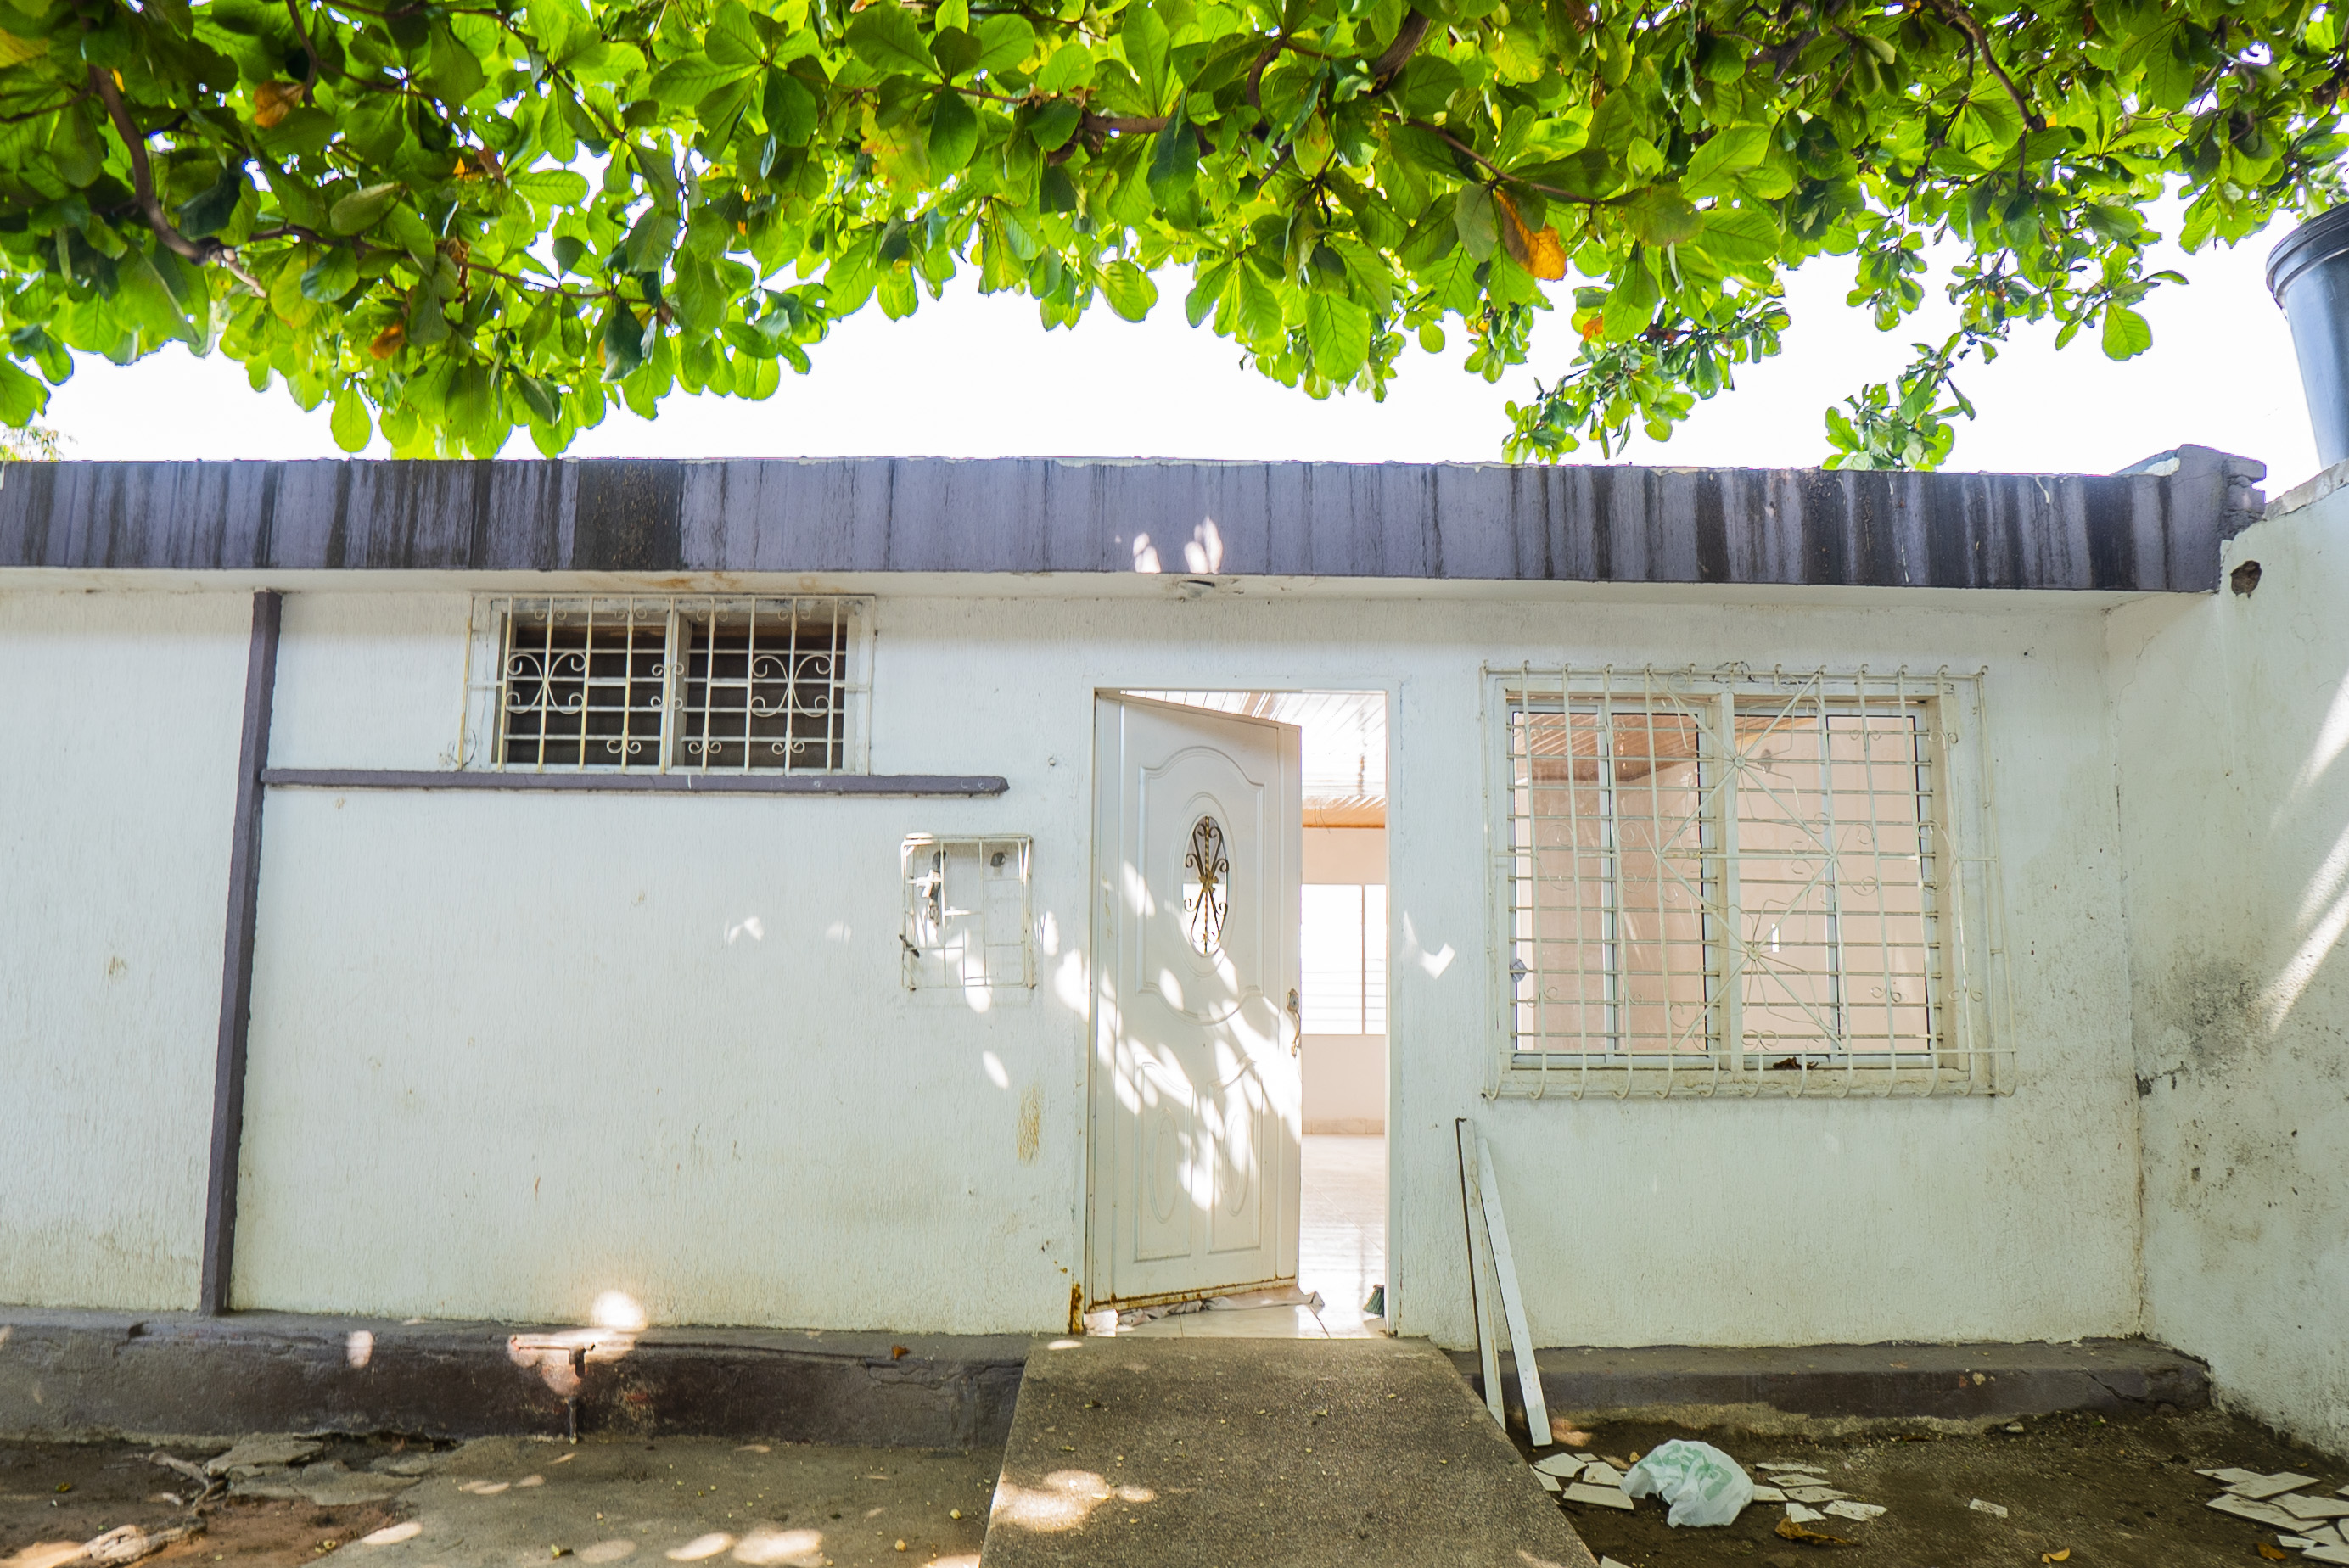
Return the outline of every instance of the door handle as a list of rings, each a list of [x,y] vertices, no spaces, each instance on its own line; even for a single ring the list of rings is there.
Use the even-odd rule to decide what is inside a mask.
[[[1293,986],[1288,993],[1287,1009],[1292,1023],[1292,1057],[1300,1057],[1302,1034],[1301,1011],[1299,991]]]

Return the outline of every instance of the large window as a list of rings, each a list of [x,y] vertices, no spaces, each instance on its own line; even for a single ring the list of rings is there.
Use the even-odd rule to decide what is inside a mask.
[[[476,603],[462,764],[497,769],[827,773],[863,770],[866,603],[857,599],[825,597],[617,595],[498,596]]]
[[[1540,1093],[1557,1074],[1619,1092],[1984,1091],[1998,1087],[1987,1029],[1988,925],[1968,903],[1984,902],[1987,859],[1957,827],[1982,816],[1981,789],[1958,772],[1976,753],[1956,743],[1960,714],[1979,715],[1979,678],[1632,671],[1518,673],[1495,678],[1505,719],[1502,831],[1507,1080]]]

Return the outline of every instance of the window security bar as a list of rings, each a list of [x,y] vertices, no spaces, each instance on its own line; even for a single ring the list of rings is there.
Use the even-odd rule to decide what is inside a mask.
[[[468,649],[460,767],[494,770],[563,771],[854,773],[866,771],[871,602],[844,596],[583,594],[487,596],[475,600]]]
[[[1491,671],[1495,734],[1495,877],[1504,1045],[1493,1092],[1649,1094],[1952,1094],[1996,1092],[2011,1079],[2011,1051],[1992,1035],[1993,977],[2002,960],[1990,892],[1996,883],[1980,674],[1537,668]]]

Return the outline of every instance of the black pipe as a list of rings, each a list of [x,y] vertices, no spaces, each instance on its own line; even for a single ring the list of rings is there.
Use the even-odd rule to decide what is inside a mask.
[[[2332,210],[2302,224],[2274,246],[2266,271],[2268,287],[2288,317],[2321,464],[2326,469],[2349,458],[2349,206]]]

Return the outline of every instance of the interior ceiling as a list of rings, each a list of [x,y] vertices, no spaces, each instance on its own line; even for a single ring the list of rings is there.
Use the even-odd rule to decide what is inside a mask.
[[[1383,692],[1139,691],[1132,695],[1175,704],[1272,719],[1299,726],[1303,731],[1303,786],[1307,826],[1385,826],[1386,799],[1386,710]]]

